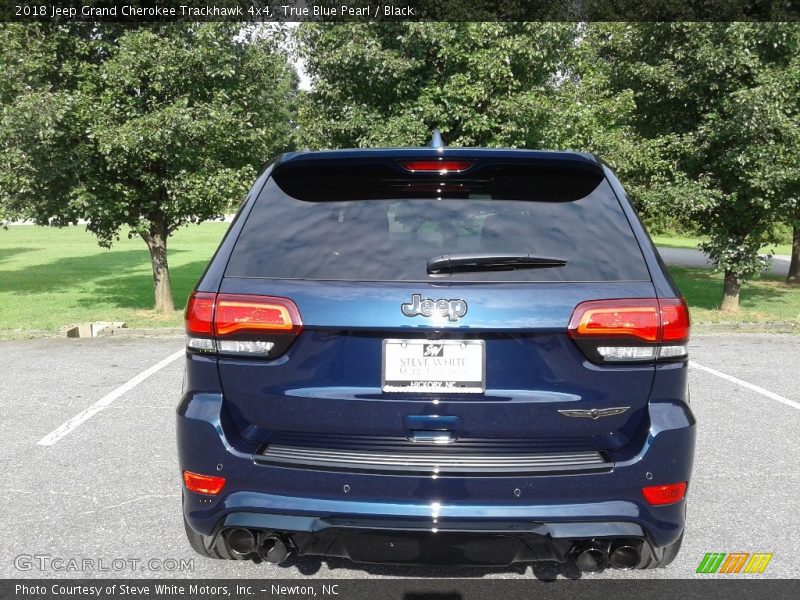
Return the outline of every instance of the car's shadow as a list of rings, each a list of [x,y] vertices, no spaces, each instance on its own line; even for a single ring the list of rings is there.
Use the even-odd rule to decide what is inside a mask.
[[[552,561],[532,563],[520,563],[499,567],[478,567],[451,565],[426,566],[422,565],[393,565],[357,563],[341,558],[324,558],[313,556],[299,557],[291,554],[278,568],[296,568],[300,574],[308,576],[316,575],[324,565],[331,571],[339,569],[362,572],[370,575],[386,577],[439,578],[480,578],[490,575],[512,574],[517,576],[524,575],[529,568],[536,579],[543,581],[554,581],[560,577],[574,580],[582,578],[581,572],[572,561],[561,563]]]

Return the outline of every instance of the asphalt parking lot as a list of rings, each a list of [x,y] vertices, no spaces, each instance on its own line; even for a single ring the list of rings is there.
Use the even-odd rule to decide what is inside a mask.
[[[180,392],[183,364],[179,357],[145,378],[130,380],[182,349],[182,338],[39,339],[0,342],[0,411],[3,435],[0,447],[3,546],[0,550],[0,577],[153,577],[168,576],[246,578],[343,577],[528,577],[577,576],[572,570],[518,565],[502,569],[419,568],[358,566],[343,560],[296,559],[282,567],[206,559],[193,554],[184,537],[180,513],[180,482],[174,442],[174,409]],[[733,334],[695,336],[691,344],[691,398],[700,429],[685,541],[679,557],[668,569],[628,572],[609,570],[590,578],[686,578],[711,576],[694,574],[705,552],[774,552],[774,557],[762,577],[797,577],[800,564],[800,443],[800,336],[782,335]],[[53,558],[89,560],[95,571],[59,570],[51,564]],[[157,566],[114,569],[114,559],[134,559]],[[73,419],[102,399],[106,399],[88,419]],[[187,559],[193,559],[191,571],[166,570]],[[45,438],[51,445],[37,444]]]

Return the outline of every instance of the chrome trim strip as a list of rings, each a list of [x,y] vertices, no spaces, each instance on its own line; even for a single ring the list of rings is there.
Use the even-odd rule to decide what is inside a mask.
[[[376,452],[298,447],[271,444],[262,454],[254,455],[254,462],[288,466],[302,466],[335,470],[404,471],[429,474],[446,473],[450,474],[533,473],[584,470],[601,470],[610,469],[612,465],[597,451],[558,453],[476,455],[426,453]]]

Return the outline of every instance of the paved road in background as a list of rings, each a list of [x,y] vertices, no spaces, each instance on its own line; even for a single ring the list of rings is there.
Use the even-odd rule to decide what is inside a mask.
[[[131,571],[93,573],[87,575],[138,577],[178,576],[242,578],[308,577],[528,577],[575,576],[575,572],[546,567],[517,566],[499,569],[360,567],[343,560],[297,559],[282,567],[206,559],[193,554],[185,540],[180,513],[180,486],[174,438],[174,410],[181,387],[182,359],[175,360],[127,392],[51,446],[36,445],[39,440],[129,380],[182,348],[182,339],[141,339],[98,338],[85,340],[45,339],[0,342],[0,413],[3,434],[0,446],[0,492],[3,502],[0,577],[79,577],[82,572],[18,571],[13,564],[16,556],[35,554],[102,561],[109,567],[113,559],[194,559],[194,571],[182,573]],[[625,572],[610,570],[591,578],[696,578],[695,569],[705,552],[775,552],[764,577],[797,577],[800,560],[800,514],[796,506],[800,493],[800,391],[796,382],[800,367],[800,335],[742,335],[696,336],[691,343],[691,358],[699,364],[771,392],[773,398],[695,367],[691,374],[692,405],[699,423],[697,455],[689,502],[689,523],[682,553],[668,570]]]
[[[705,253],[697,249],[683,248],[673,248],[659,247],[658,250],[662,258],[666,264],[671,265],[691,267],[712,268],[714,267]],[[782,255],[776,255],[772,257],[770,267],[767,272],[774,275],[787,276],[791,257]]]

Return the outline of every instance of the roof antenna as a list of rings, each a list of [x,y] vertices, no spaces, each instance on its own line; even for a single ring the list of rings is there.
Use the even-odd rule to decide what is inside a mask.
[[[445,147],[445,145],[442,139],[440,130],[436,127],[432,132],[431,140],[429,144],[429,147],[437,149],[441,149]]]

